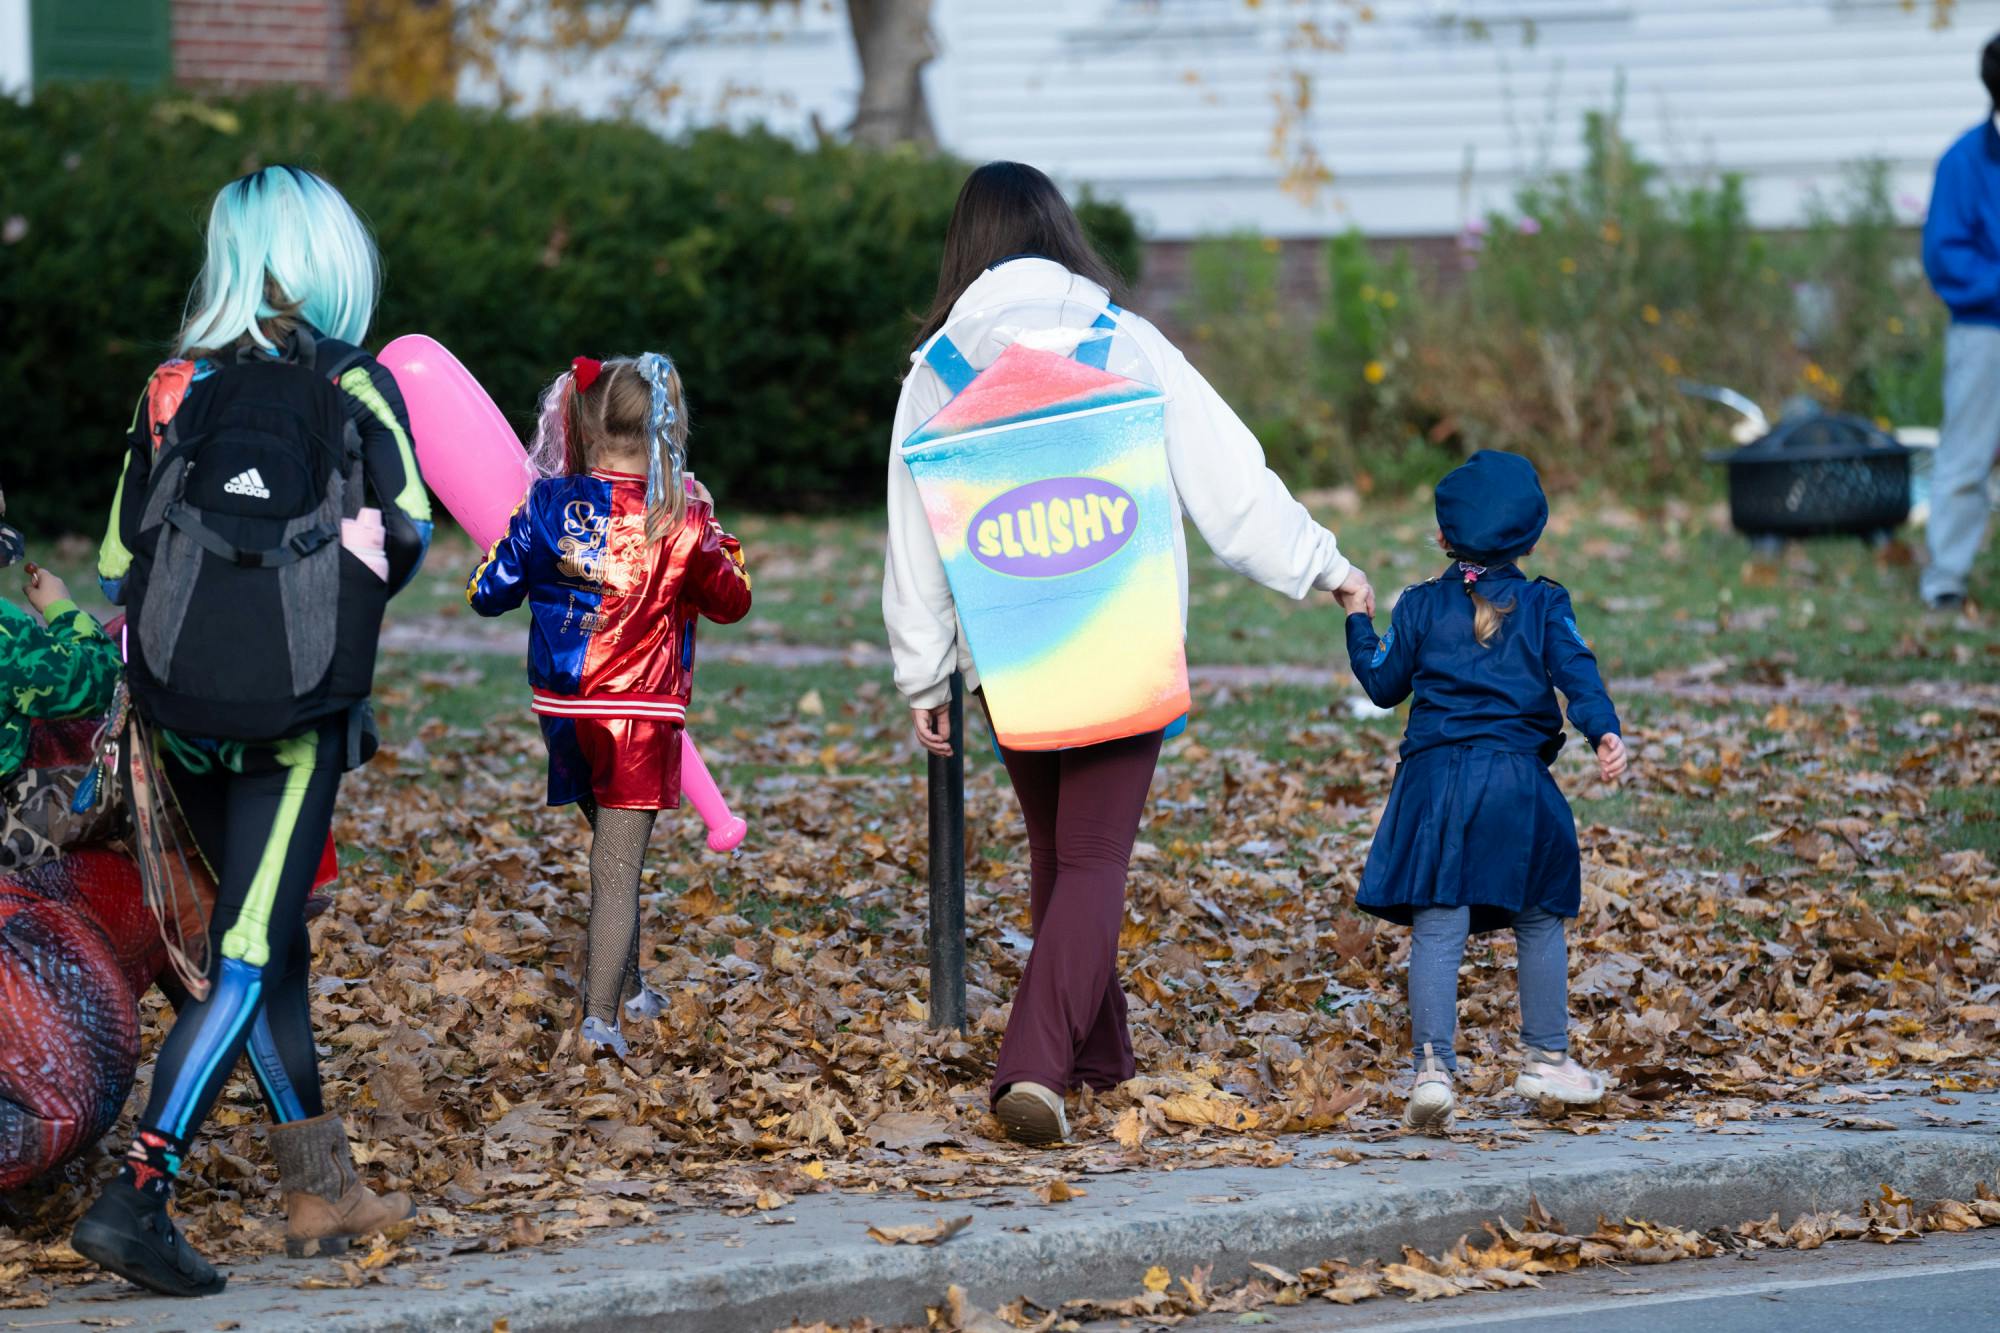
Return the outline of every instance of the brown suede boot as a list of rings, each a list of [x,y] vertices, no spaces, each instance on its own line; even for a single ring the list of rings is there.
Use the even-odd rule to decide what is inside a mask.
[[[268,1139],[278,1166],[286,1213],[286,1252],[294,1258],[344,1254],[352,1241],[414,1217],[414,1203],[406,1192],[377,1196],[359,1180],[341,1117],[330,1113],[308,1120],[272,1125]]]

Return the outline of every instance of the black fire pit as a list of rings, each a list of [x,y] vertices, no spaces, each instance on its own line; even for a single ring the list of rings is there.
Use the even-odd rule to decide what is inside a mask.
[[[1857,536],[1874,544],[1884,543],[1908,517],[1911,497],[1911,451],[1865,417],[1810,411],[1787,415],[1762,436],[1738,448],[1710,453],[1708,459],[1727,466],[1730,511],[1733,527],[1760,546],[1811,536]]]

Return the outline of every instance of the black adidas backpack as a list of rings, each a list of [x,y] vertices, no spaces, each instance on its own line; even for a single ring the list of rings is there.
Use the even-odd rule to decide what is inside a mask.
[[[157,439],[128,581],[129,685],[134,702],[149,720],[187,736],[270,741],[294,735],[366,701],[371,689],[379,630],[388,590],[380,578],[341,544],[341,523],[367,503],[360,437],[335,381],[365,353],[300,329],[277,359],[249,349],[202,381],[169,420],[152,424]]]

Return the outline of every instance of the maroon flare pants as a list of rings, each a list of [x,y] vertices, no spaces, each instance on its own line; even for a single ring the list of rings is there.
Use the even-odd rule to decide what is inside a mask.
[[[1022,810],[1030,844],[1032,949],[1018,986],[990,1091],[995,1099],[1011,1083],[1030,1080],[1062,1093],[1083,1084],[1103,1091],[1133,1076],[1135,1068],[1117,962],[1127,868],[1162,743],[1158,732],[1087,747],[1045,752],[1003,750],[1003,757]]]

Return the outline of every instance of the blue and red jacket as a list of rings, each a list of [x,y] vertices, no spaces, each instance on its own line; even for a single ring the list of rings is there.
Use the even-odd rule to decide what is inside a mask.
[[[654,546],[646,544],[645,477],[599,470],[586,475],[549,478],[538,482],[468,583],[467,602],[481,616],[496,616],[527,602],[532,616],[528,669],[535,713],[552,717],[651,720],[684,725],[692,680],[695,617],[702,614],[721,624],[741,620],[751,606],[751,585],[738,541],[721,530],[708,503],[689,499],[684,523]]]

